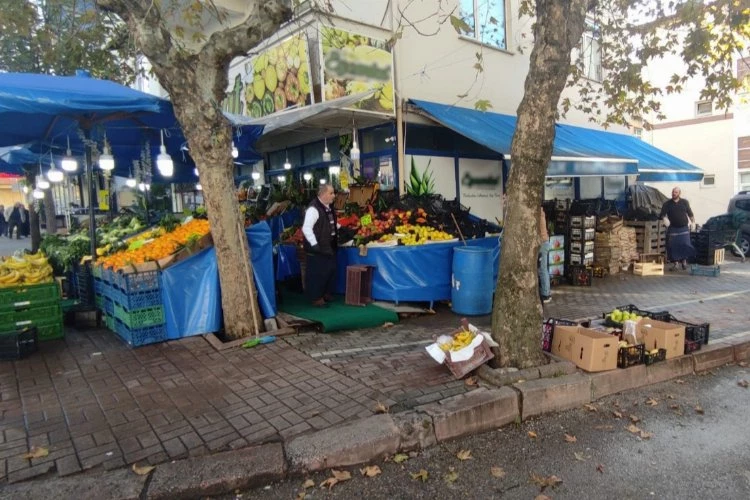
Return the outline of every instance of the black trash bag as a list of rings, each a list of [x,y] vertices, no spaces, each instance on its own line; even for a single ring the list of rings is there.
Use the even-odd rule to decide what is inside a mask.
[[[628,220],[658,220],[658,216],[663,205],[669,198],[657,189],[650,186],[639,184],[628,186],[626,196],[628,200],[628,211],[625,218]]]

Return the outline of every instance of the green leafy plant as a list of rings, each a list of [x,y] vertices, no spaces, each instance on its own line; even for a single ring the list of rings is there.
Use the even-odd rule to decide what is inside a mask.
[[[412,155],[411,162],[411,169],[408,183],[406,187],[407,194],[417,197],[434,194],[434,181],[432,174],[429,170],[431,160],[430,160],[421,175],[419,172],[415,163],[414,157]]]

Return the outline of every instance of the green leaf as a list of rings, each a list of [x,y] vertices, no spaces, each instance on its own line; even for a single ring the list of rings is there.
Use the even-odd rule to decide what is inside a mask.
[[[469,34],[473,31],[471,27],[462,19],[454,15],[450,15],[450,20],[451,24],[459,35],[464,34]]]
[[[493,107],[490,101],[485,99],[481,99],[476,101],[474,105],[476,110],[485,111]]]

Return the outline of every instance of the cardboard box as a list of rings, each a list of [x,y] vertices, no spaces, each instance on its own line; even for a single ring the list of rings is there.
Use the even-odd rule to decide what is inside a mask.
[[[684,325],[662,322],[647,318],[643,318],[637,325],[638,338],[639,342],[644,343],[646,351],[663,348],[667,350],[666,359],[674,358],[684,354],[685,333],[685,329]]]
[[[574,358],[572,361],[581,369],[591,372],[595,372],[613,370],[617,368],[618,346],[618,338],[607,333],[585,328],[579,328],[578,334],[575,338],[573,349]]]
[[[574,362],[579,368],[592,372],[610,370],[617,368],[618,338],[604,332],[578,326],[572,326],[556,325],[554,331],[551,350],[552,354]]]
[[[550,246],[552,250],[563,249],[564,249],[564,243],[565,239],[564,235],[552,235],[549,239]]]
[[[551,353],[556,356],[573,361],[573,347],[579,328],[578,326],[555,325],[552,340]]]
[[[551,265],[559,264],[563,264],[565,260],[565,252],[563,248],[559,250],[550,250],[548,254],[548,263]]]

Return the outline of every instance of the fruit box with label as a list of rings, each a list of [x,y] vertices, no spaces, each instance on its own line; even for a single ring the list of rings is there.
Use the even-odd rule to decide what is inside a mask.
[[[618,338],[604,332],[578,326],[556,326],[554,333],[552,348],[552,353],[573,362],[580,368],[586,371],[593,372],[617,369],[618,343]]]
[[[565,252],[563,248],[558,250],[550,250],[548,254],[548,264],[552,265],[564,263],[565,257]]]
[[[565,238],[564,235],[552,235],[554,236],[550,236],[549,241],[551,249],[554,250],[560,249],[564,249],[564,242]]]
[[[646,351],[662,348],[666,349],[666,359],[674,358],[684,354],[685,334],[685,326],[655,320],[648,318],[644,318],[637,324],[638,337],[638,341],[644,344]]]

